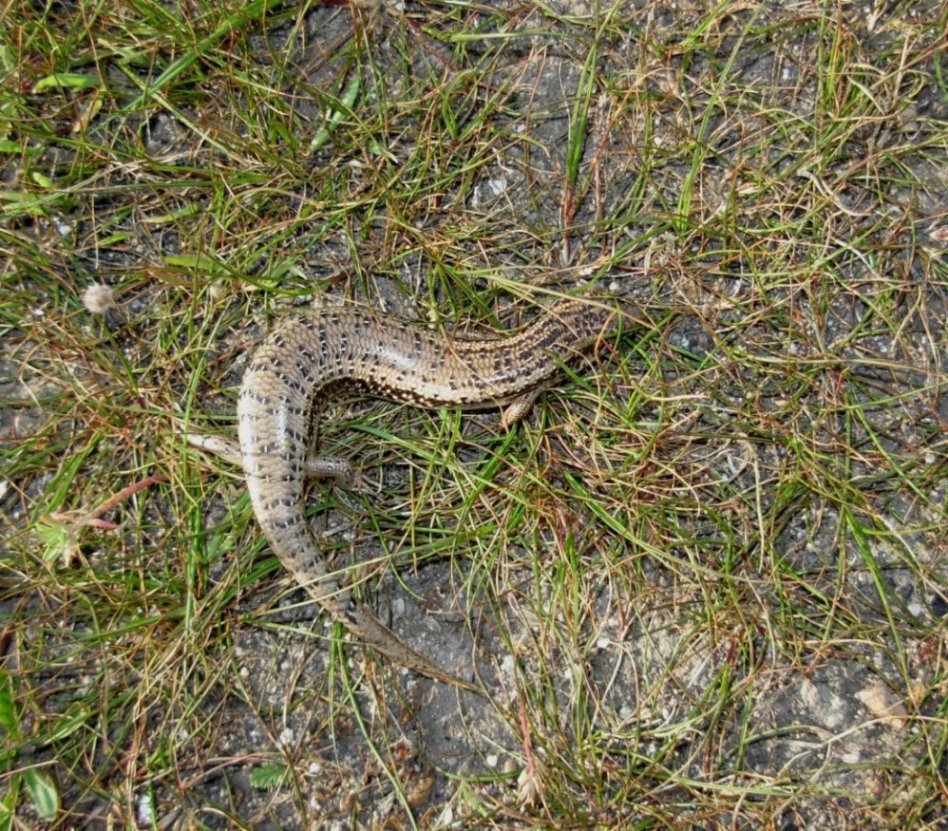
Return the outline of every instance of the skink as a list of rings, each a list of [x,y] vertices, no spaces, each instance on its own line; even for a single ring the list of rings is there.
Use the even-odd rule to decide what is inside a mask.
[[[540,385],[552,377],[559,367],[611,331],[622,316],[614,302],[569,299],[560,301],[534,322],[504,338],[464,340],[354,307],[333,307],[285,320],[259,345],[243,378],[237,405],[240,452],[255,516],[275,555],[293,576],[327,612],[366,645],[415,672],[479,693],[473,684],[450,674],[397,637],[367,606],[356,602],[329,572],[326,559],[308,525],[305,513],[304,479],[313,472],[307,464],[308,432],[313,411],[343,384],[374,395],[432,408],[453,405],[469,408],[509,406],[505,421],[515,420],[527,411]],[[331,463],[323,475],[331,475]]]

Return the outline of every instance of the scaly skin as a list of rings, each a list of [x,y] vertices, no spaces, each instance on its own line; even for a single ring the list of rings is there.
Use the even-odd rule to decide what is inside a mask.
[[[430,407],[457,405],[470,409],[511,405],[514,420],[523,415],[540,385],[554,375],[559,364],[572,358],[613,329],[620,316],[614,305],[571,299],[559,302],[540,318],[507,338],[465,341],[354,307],[333,307],[285,320],[257,349],[243,379],[237,406],[241,457],[256,518],[278,559],[324,608],[361,641],[414,672],[481,694],[474,685],[450,674],[405,644],[365,606],[355,602],[328,573],[326,559],[308,526],[304,508],[304,480],[307,474],[307,432],[312,411],[342,382],[375,395]]]

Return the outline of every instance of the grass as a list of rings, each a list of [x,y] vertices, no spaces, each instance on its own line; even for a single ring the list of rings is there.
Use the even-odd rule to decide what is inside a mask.
[[[408,4],[405,16],[333,4],[10,3],[0,8],[0,337],[2,557],[0,561],[0,829],[98,827],[938,828],[945,814],[948,446],[945,439],[948,93],[942,4],[920,0],[899,4],[664,4]],[[489,703],[407,675],[341,637],[289,582],[257,530],[238,470],[187,445],[185,430],[232,437],[236,386],[254,344],[277,317],[328,296],[472,334],[525,322],[556,295],[592,284],[636,297],[642,320],[565,370],[522,423],[507,431],[492,417],[354,399],[336,401],[320,419],[320,450],[355,460],[367,483],[359,493],[313,487],[313,523],[336,562],[404,638],[458,671],[474,666]]]

